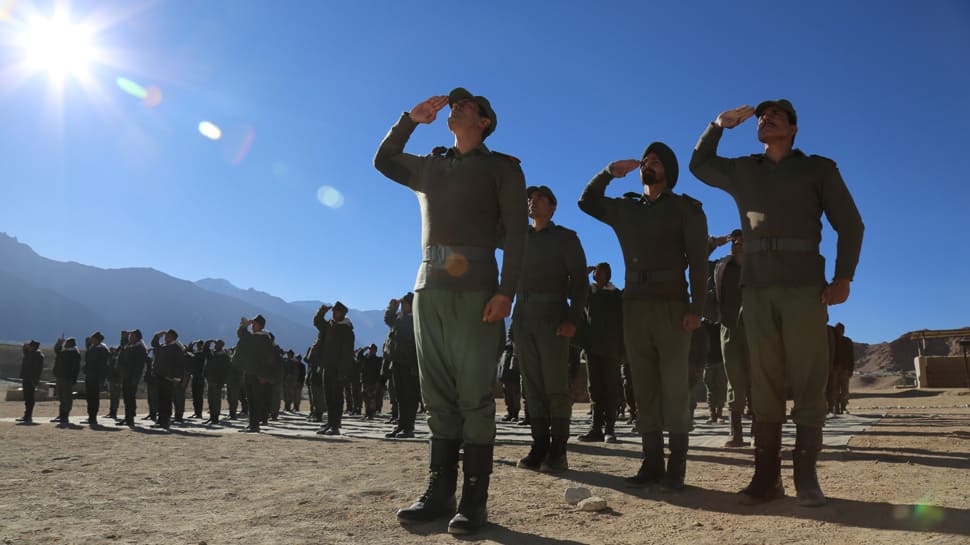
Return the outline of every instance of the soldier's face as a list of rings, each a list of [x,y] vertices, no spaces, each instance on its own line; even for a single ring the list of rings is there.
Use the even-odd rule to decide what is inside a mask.
[[[528,200],[528,214],[530,218],[551,218],[557,208],[542,191],[533,191]]]
[[[788,141],[793,141],[794,137],[797,132],[797,126],[792,124],[789,119],[787,112],[775,106],[771,106],[766,109],[758,119],[758,140],[764,143],[781,140]]]
[[[177,339],[173,335],[166,333],[164,337],[166,344],[169,344],[175,341]]]
[[[596,268],[593,274],[593,278],[596,283],[600,285],[605,285],[611,280],[610,275],[605,268]]]
[[[644,185],[651,185],[659,183],[666,180],[664,168],[663,164],[654,152],[649,152],[641,162],[640,167],[641,180]]]
[[[479,104],[471,99],[466,99],[451,104],[451,112],[448,119],[448,123],[449,129],[453,132],[463,131],[474,127],[483,132],[490,122],[488,118],[481,115]]]

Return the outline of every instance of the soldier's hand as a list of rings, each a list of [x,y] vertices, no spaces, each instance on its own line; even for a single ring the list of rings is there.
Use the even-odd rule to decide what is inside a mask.
[[[575,335],[577,330],[576,325],[568,321],[566,321],[558,325],[556,329],[556,336],[568,338],[573,338]]]
[[[492,323],[502,320],[510,315],[511,311],[512,301],[510,297],[500,294],[496,294],[488,301],[483,312],[482,318],[483,322]]]
[[[685,331],[691,332],[699,328],[701,324],[701,320],[700,316],[691,312],[688,312],[684,314],[682,321],[682,326]]]
[[[716,125],[722,128],[729,129],[733,128],[755,115],[755,108],[748,105],[746,105],[720,113],[715,121]]]
[[[723,236],[712,237],[717,248],[718,247],[723,246],[732,240],[730,235],[721,235]]]
[[[418,123],[430,123],[434,121],[439,111],[448,104],[448,96],[432,96],[414,107],[409,114],[412,120]]]
[[[595,272],[596,268],[595,266],[588,266],[587,269],[587,274],[591,274]]]
[[[397,308],[401,301],[395,298],[391,298],[389,302],[389,306],[393,308]]]
[[[626,160],[620,160],[612,162],[608,167],[610,174],[616,178],[621,178],[626,176],[630,172],[639,168],[640,166],[640,161],[633,159],[628,159]]]
[[[851,280],[835,278],[824,290],[821,297],[821,302],[826,305],[837,305],[843,303],[849,298]]]

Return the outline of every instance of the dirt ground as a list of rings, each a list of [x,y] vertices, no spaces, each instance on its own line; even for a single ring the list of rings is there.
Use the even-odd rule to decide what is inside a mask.
[[[457,539],[446,533],[446,520],[405,528],[396,523],[394,510],[409,503],[424,489],[427,449],[422,443],[317,436],[311,439],[242,434],[164,433],[111,427],[60,429],[46,422],[56,411],[53,401],[37,404],[34,427],[0,423],[0,541],[5,544],[45,543],[218,544],[403,544],[452,543]],[[756,507],[738,505],[736,492],[751,478],[752,449],[696,448],[690,451],[687,478],[689,488],[681,493],[625,488],[622,477],[635,473],[640,455],[633,444],[598,445],[570,443],[570,471],[557,477],[516,469],[514,463],[527,449],[521,445],[498,445],[489,502],[490,524],[479,534],[461,541],[506,544],[774,544],[778,543],[845,544],[970,544],[970,395],[965,390],[926,391],[885,389],[855,392],[849,408],[853,413],[881,416],[879,423],[853,438],[847,447],[830,447],[820,455],[819,479],[831,502],[816,509],[798,507],[792,497]],[[599,513],[582,512],[562,501],[566,486],[584,485],[609,501],[610,509]],[[22,403],[0,401],[0,419],[22,415]],[[790,454],[783,454],[785,488],[793,495]],[[83,415],[83,406],[75,405],[74,416]]]

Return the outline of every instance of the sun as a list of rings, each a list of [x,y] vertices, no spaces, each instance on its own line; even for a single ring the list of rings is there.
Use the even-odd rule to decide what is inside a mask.
[[[93,33],[82,24],[71,22],[65,13],[57,13],[50,18],[37,17],[29,22],[21,37],[21,46],[25,55],[26,68],[33,72],[44,71],[52,78],[61,79],[66,76],[83,77],[86,73],[89,65],[94,58]]]

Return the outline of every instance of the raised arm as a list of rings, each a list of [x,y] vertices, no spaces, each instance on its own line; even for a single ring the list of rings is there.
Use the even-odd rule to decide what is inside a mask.
[[[721,157],[717,155],[717,147],[724,130],[734,128],[755,115],[755,108],[746,105],[720,113],[715,121],[710,124],[700,138],[696,145],[690,161],[689,169],[699,180],[708,185],[724,189],[729,189],[735,168],[735,160]]]
[[[409,113],[402,114],[399,120],[390,130],[382,142],[374,158],[374,164],[377,170],[392,180],[414,189],[418,189],[416,186],[419,179],[417,175],[422,167],[425,158],[405,153],[404,148],[410,136],[419,123],[430,123],[435,120],[438,112],[448,104],[448,96],[433,96],[414,107]]]

